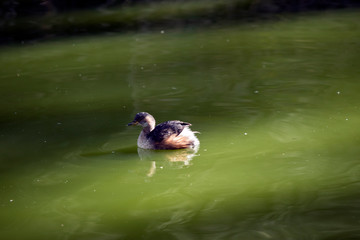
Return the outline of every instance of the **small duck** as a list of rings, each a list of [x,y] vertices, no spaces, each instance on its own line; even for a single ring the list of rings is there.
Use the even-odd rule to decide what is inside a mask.
[[[144,149],[151,149],[155,150],[162,149],[183,149],[187,148],[192,149],[197,149],[200,143],[198,139],[194,134],[199,132],[194,132],[188,127],[192,124],[177,120],[167,121],[162,123],[155,126],[156,122],[153,116],[146,112],[140,112],[135,115],[134,120],[128,124],[128,126],[141,125],[143,128],[138,138],[137,142],[137,146]]]

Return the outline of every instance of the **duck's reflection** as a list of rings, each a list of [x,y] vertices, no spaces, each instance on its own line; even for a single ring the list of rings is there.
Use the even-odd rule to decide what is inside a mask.
[[[138,148],[138,154],[141,160],[151,161],[149,172],[148,170],[147,177],[152,177],[156,172],[157,167],[156,163],[160,161],[164,161],[170,163],[170,165],[178,167],[182,167],[189,166],[191,165],[191,161],[196,155],[198,151],[198,148],[194,149],[169,150],[163,151],[165,150],[150,150],[146,149]]]

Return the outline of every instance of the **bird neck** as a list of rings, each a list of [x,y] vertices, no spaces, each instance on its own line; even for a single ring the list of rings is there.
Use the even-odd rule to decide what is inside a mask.
[[[145,122],[147,123],[143,125],[143,130],[142,130],[145,134],[149,134],[155,127],[155,120],[153,119],[146,119],[149,120]]]

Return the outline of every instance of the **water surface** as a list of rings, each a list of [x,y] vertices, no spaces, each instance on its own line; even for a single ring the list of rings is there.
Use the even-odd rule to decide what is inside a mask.
[[[331,12],[287,18],[282,21],[202,28],[184,29],[65,39],[48,42],[26,43],[22,46],[2,47],[0,55],[1,68],[0,73],[0,125],[1,174],[0,178],[1,238],[12,239],[354,239],[360,238],[359,169],[360,117],[359,106],[360,22],[358,11],[348,12]],[[200,131],[201,146],[196,154],[180,151],[141,151],[136,148],[136,139],[141,129],[125,127],[138,111],[149,111],[159,121],[178,119],[193,123],[192,129]]]

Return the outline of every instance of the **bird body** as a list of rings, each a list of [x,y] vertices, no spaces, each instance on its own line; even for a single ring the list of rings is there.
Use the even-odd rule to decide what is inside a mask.
[[[137,143],[138,147],[146,149],[176,149],[193,148],[197,148],[200,143],[194,132],[190,128],[191,124],[186,122],[178,121],[180,120],[167,121],[155,126],[155,120],[153,116],[145,112],[141,112],[136,114],[134,120],[127,125],[141,125],[143,128],[138,138]]]

